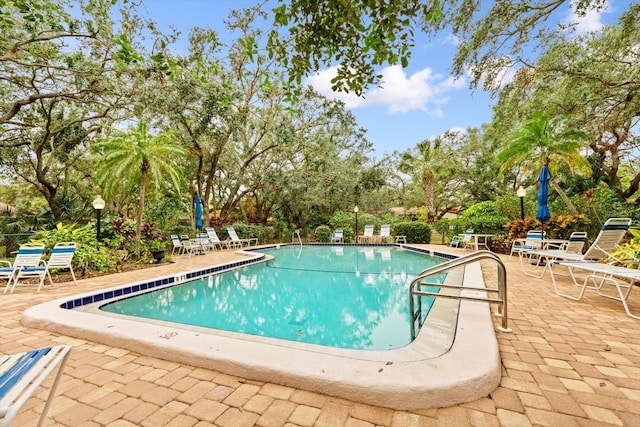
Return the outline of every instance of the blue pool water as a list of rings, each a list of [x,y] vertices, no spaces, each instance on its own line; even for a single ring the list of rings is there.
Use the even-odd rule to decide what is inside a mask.
[[[411,342],[408,285],[419,272],[444,260],[392,247],[324,246],[288,246],[260,251],[273,256],[272,260],[106,304],[100,308],[109,312],[281,339],[351,349],[381,350],[403,347]]]

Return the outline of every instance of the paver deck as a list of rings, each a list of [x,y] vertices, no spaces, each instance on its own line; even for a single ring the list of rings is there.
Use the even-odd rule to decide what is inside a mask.
[[[147,269],[90,279],[44,287],[39,295],[32,287],[18,287],[13,294],[0,295],[0,353],[11,353],[61,343],[74,345],[46,425],[67,426],[400,426],[640,426],[640,322],[627,316],[619,302],[605,299],[590,292],[578,302],[556,296],[548,275],[539,280],[522,274],[516,257],[501,256],[508,270],[509,312],[511,334],[497,333],[504,372],[500,386],[486,398],[447,408],[412,411],[401,411],[366,405],[293,388],[235,377],[209,370],[146,356],[124,349],[25,327],[20,322],[22,312],[30,306],[69,295],[208,265],[241,257],[230,251],[221,251],[203,256],[175,256],[175,262]],[[15,420],[15,425],[35,425],[44,404],[45,390],[41,389],[25,405]],[[628,300],[632,310],[640,311],[640,291]],[[484,271],[486,281],[495,277],[495,267],[489,264]]]

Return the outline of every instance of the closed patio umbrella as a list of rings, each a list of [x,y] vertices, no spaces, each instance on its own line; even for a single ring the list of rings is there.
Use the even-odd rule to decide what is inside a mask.
[[[198,231],[203,228],[202,216],[203,212],[202,207],[201,197],[200,197],[199,193],[196,193],[195,200],[195,226],[197,231]]]
[[[544,238],[544,222],[549,219],[551,215],[547,204],[548,200],[549,181],[551,178],[551,176],[547,166],[545,164],[541,169],[539,174],[538,181],[538,208],[536,216],[536,219],[542,223],[542,230],[543,234],[542,238]]]

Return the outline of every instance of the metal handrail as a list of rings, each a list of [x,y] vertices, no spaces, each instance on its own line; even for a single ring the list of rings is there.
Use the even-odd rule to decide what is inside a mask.
[[[297,229],[293,232],[292,233],[292,243],[295,243],[296,236],[300,246],[302,246],[302,242],[300,234],[301,229]]]
[[[421,325],[420,321],[422,308],[422,300],[418,297],[418,309],[416,312],[415,303],[415,296],[421,297],[422,296],[441,297],[453,299],[500,303],[499,311],[495,313],[496,317],[502,317],[502,324],[496,328],[503,332],[513,332],[508,326],[507,305],[507,280],[506,269],[502,261],[497,255],[490,251],[478,251],[459,258],[453,259],[429,268],[423,271],[411,282],[410,289],[410,306],[412,317],[412,322],[411,326],[412,337],[415,338],[415,325],[417,320],[419,328]],[[479,287],[472,287],[439,283],[423,282],[423,280],[434,275],[446,272],[456,267],[463,266],[484,259],[490,259],[496,261],[498,268],[498,289]],[[472,290],[493,293],[498,293],[498,298],[490,298],[486,296],[474,296],[447,294],[436,292],[424,291],[419,288],[427,285],[441,288],[465,290]]]

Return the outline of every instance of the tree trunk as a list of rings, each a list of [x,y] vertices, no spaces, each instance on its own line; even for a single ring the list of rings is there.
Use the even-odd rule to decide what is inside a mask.
[[[434,225],[435,221],[434,183],[435,179],[434,175],[432,171],[428,171],[423,173],[422,179],[423,187],[425,195],[425,202],[427,213],[428,223],[432,226]]]
[[[560,187],[555,180],[556,179],[551,178],[550,183],[554,189],[559,195],[566,205],[572,215],[577,216],[578,214],[577,210],[569,198],[566,194]]]
[[[139,204],[137,216],[135,248],[136,256],[139,257],[141,250],[141,232],[143,216],[143,212],[145,203],[146,181],[147,176],[146,174],[146,170],[143,169],[141,175],[140,189],[139,194]]]

